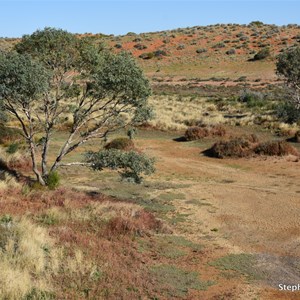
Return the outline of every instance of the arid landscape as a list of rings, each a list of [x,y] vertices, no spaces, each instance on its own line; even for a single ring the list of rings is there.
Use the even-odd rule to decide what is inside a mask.
[[[123,50],[132,53],[137,66],[143,70],[152,91],[147,100],[153,112],[150,118],[133,126],[113,123],[114,128],[94,140],[95,112],[89,125],[79,125],[81,104],[76,107],[79,97],[89,93],[84,90],[76,95],[71,84],[62,110],[56,123],[51,124],[46,101],[40,118],[33,114],[38,104],[33,104],[33,110],[21,109],[19,120],[10,101],[6,105],[9,113],[0,125],[0,299],[196,299],[229,300],[300,299],[300,292],[281,291],[278,284],[297,285],[300,281],[300,218],[300,111],[287,101],[288,95],[285,78],[278,73],[278,55],[289,49],[298,49],[300,44],[300,26],[295,24],[283,26],[269,25],[256,21],[247,25],[220,24],[141,34],[130,33],[120,36],[85,33],[74,35],[75,40],[83,40],[114,53],[116,60],[110,58],[109,62],[116,65]],[[46,164],[55,162],[70,134],[78,134],[73,143],[82,142],[79,147],[67,153],[62,165],[41,176],[44,181],[39,181],[37,174],[44,172],[43,160],[48,128],[52,126]],[[13,49],[33,55],[25,39],[0,38],[0,53],[7,53]],[[132,152],[144,163],[144,173],[134,166],[135,161],[121,161]],[[131,57],[119,63],[128,64],[134,71],[124,75],[125,81],[139,73],[131,63]],[[32,171],[32,147],[36,150],[37,172]],[[85,155],[99,150],[103,163]],[[23,125],[30,130],[37,130],[33,137],[29,134],[26,142]],[[67,70],[66,84],[79,72]],[[150,168],[151,162],[144,157],[153,158],[155,171]],[[140,81],[130,81],[130,87],[139,85]],[[118,155],[115,162],[110,160],[114,152]],[[85,83],[86,78],[78,78],[79,85]],[[10,85],[0,76],[0,84]],[[39,122],[47,125],[45,130],[38,126]],[[1,96],[4,100],[10,91],[5,91]],[[148,95],[146,89],[141,83],[141,91]],[[129,112],[120,113],[128,119]],[[116,83],[123,87],[122,79]],[[27,120],[26,113],[32,114]]]

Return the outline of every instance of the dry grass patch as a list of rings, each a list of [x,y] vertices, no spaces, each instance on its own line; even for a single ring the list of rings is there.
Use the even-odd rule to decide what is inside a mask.
[[[192,127],[188,128],[185,133],[185,137],[187,141],[191,141],[201,139],[206,137],[221,136],[221,137],[225,136],[226,132],[226,130],[224,126],[219,124],[218,125],[206,126],[205,125],[200,127],[201,126]]]
[[[133,141],[130,139],[121,137],[119,138],[113,139],[113,140],[104,146],[104,148],[109,150],[110,149],[115,149],[122,150],[126,151],[135,150],[135,146]]]
[[[51,296],[51,276],[59,271],[60,253],[54,246],[54,241],[49,237],[48,233],[45,229],[35,225],[26,218],[12,218],[6,215],[1,217],[0,228],[0,287],[0,299],[22,299],[34,292],[37,296],[48,292]]]
[[[284,156],[289,155],[300,156],[300,154],[298,150],[294,147],[288,144],[287,142],[283,141],[269,141],[264,143],[260,143],[254,150],[255,153],[260,155],[277,156]]]
[[[214,144],[211,148],[203,152],[209,156],[218,158],[233,157],[245,157],[250,155],[253,154],[253,150],[257,143],[257,138],[253,135],[248,136],[237,137],[224,141],[219,141]]]

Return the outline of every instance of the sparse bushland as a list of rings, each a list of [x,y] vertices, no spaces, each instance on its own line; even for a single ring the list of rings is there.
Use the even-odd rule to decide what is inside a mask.
[[[32,34],[24,36],[14,49],[18,52],[0,53],[0,94],[1,104],[9,115],[18,121],[31,156],[33,171],[40,185],[47,185],[47,176],[59,167],[65,156],[90,140],[97,138],[105,138],[108,134],[126,126],[141,123],[150,118],[151,110],[148,105],[147,99],[151,92],[148,80],[144,76],[141,69],[137,65],[133,57],[126,53],[113,54],[96,45],[88,38],[78,38],[69,32],[52,28],[46,28],[42,30],[38,30]],[[66,112],[70,114],[69,134],[53,162],[49,165],[48,156],[52,133]],[[42,147],[39,168],[38,152],[34,137],[38,134],[43,134],[44,140]]]

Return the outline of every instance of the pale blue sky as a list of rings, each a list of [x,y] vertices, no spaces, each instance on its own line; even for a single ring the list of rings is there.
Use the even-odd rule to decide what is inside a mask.
[[[219,0],[204,1],[200,0],[188,1],[155,0],[149,1],[129,1],[123,0],[99,1],[67,0],[63,1],[53,0],[29,1],[25,0],[7,1],[0,0],[0,37],[19,37],[25,34],[29,34],[38,29],[48,26],[62,28],[75,33],[83,33],[87,32],[111,34],[125,34],[130,31],[135,33],[172,29],[183,27],[221,23],[236,23],[245,24],[258,19],[264,23],[282,25],[292,23],[300,23],[300,0],[265,0],[261,1],[237,0],[233,1]]]

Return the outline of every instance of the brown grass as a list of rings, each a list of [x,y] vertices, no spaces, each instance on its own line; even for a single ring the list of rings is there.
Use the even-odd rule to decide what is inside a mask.
[[[219,124],[218,125],[206,126],[205,125],[200,127],[201,126],[192,127],[188,128],[185,133],[185,137],[187,141],[191,141],[201,139],[209,136],[213,137],[214,136],[218,136],[222,137],[226,135],[226,130],[224,126]]]
[[[254,150],[255,153],[260,155],[277,156],[283,156],[290,155],[299,156],[300,154],[298,150],[294,147],[284,141],[269,141],[264,143],[260,143]]]

